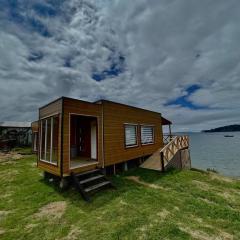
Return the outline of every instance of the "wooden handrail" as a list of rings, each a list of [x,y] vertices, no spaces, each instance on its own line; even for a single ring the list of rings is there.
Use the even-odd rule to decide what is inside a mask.
[[[163,141],[164,145],[166,145],[173,140],[176,136],[175,135],[167,134],[163,134]]]
[[[164,166],[173,158],[178,151],[182,149],[190,147],[189,146],[189,137],[187,136],[174,136],[174,137],[162,150],[161,148],[160,155],[161,165]],[[162,170],[164,171],[163,167]]]

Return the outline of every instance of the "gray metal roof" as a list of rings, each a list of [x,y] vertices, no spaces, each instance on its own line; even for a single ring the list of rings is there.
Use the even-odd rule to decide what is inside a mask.
[[[0,122],[0,127],[9,127],[24,128],[30,128],[31,126],[31,122],[19,122],[7,121],[3,121],[5,122]]]

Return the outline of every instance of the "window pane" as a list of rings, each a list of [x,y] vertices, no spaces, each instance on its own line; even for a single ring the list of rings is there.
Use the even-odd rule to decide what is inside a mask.
[[[59,123],[59,118],[60,117],[57,116],[53,117],[53,142],[52,157],[52,161],[53,163],[57,163],[58,157],[58,145]]]
[[[45,137],[46,123],[45,125],[46,121],[44,120],[42,120],[41,123],[41,146],[40,159],[44,160],[45,158]]]
[[[125,145],[128,146],[137,145],[137,129],[135,125],[125,125]]]
[[[141,126],[141,143],[144,144],[153,143],[153,127],[147,126]]]
[[[47,121],[46,133],[47,137],[47,146],[46,151],[47,149],[46,154],[46,159],[44,160],[49,161],[50,161],[50,155],[51,139],[51,118],[49,118],[45,121]]]

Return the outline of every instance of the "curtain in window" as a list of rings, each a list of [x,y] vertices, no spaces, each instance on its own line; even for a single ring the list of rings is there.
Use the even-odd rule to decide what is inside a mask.
[[[128,146],[132,146],[137,145],[137,126],[135,125],[125,125],[125,145]]]
[[[141,142],[142,144],[146,144],[153,143],[153,127],[151,126],[141,126]]]

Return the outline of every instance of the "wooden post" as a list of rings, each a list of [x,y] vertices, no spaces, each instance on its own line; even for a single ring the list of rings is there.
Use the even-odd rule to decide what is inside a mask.
[[[128,163],[126,162],[124,162],[124,171],[128,171]]]
[[[183,169],[182,156],[182,150],[179,151],[180,157],[180,169]]]
[[[165,171],[164,164],[164,157],[163,152],[160,152],[160,160],[162,171],[163,173]]]
[[[171,142],[172,137],[171,124],[169,124],[169,130],[170,140]]]

